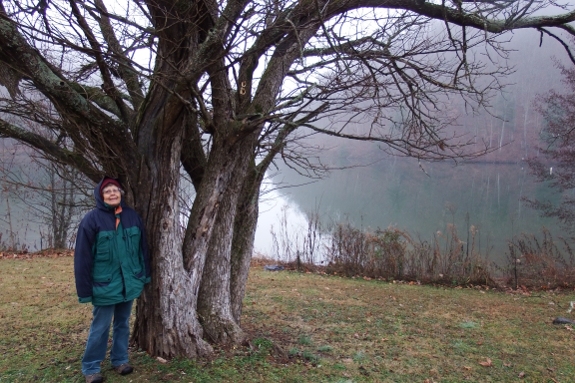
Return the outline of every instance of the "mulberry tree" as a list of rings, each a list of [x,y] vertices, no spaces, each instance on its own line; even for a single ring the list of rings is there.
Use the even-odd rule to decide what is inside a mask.
[[[6,89],[0,101],[0,133],[37,149],[52,161],[72,166],[94,182],[105,174],[119,177],[126,190],[125,197],[144,219],[151,251],[153,279],[139,299],[132,342],[152,355],[197,357],[211,353],[211,344],[241,343],[245,337],[239,322],[257,222],[259,189],[266,169],[279,157],[305,172],[314,166],[299,138],[312,133],[375,141],[392,152],[420,158],[456,158],[466,154],[467,138],[455,135],[448,124],[456,117],[448,112],[451,98],[462,97],[470,108],[483,107],[507,70],[499,58],[504,54],[501,35],[514,29],[533,28],[555,34],[575,34],[570,22],[575,20],[573,5],[560,7],[551,0],[428,1],[422,0],[122,0],[114,3],[101,0],[0,0],[0,82]],[[177,196],[185,174],[196,191],[190,211],[183,211]],[[183,215],[187,216],[184,230],[180,230]]]

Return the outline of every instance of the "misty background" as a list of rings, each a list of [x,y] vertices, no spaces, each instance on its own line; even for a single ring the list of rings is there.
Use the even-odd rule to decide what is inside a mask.
[[[468,161],[419,162],[415,159],[398,157],[385,152],[378,144],[345,140],[315,134],[306,139],[306,145],[320,149],[314,154],[330,171],[321,179],[312,179],[303,176],[279,160],[268,174],[260,204],[260,214],[255,249],[259,254],[273,258],[278,255],[274,244],[272,232],[278,233],[283,220],[293,240],[303,236],[307,226],[306,216],[317,213],[324,228],[328,229],[339,222],[347,222],[359,228],[386,228],[391,225],[421,240],[430,240],[454,223],[460,239],[466,241],[471,225],[478,233],[478,251],[496,261],[504,258],[508,239],[520,233],[538,233],[544,225],[554,236],[565,235],[557,221],[540,217],[538,212],[528,208],[522,198],[556,201],[559,197],[543,183],[537,183],[530,174],[525,159],[538,156],[542,143],[540,135],[545,123],[534,107],[535,100],[550,89],[561,90],[561,75],[556,63],[567,63],[567,55],[559,43],[546,36],[540,47],[540,35],[532,31],[519,31],[505,46],[509,51],[509,63],[515,71],[501,81],[507,85],[503,92],[493,95],[490,110],[472,114],[459,99],[449,100],[451,111],[459,116],[452,128],[454,133],[474,142],[470,150],[491,149],[490,154]],[[0,244],[4,247],[17,247],[35,251],[49,246],[47,222],[39,213],[48,202],[30,190],[3,182],[0,203]],[[29,159],[29,153],[4,138],[0,143],[3,174],[18,175],[22,181],[46,178],[45,172]],[[74,238],[70,237],[67,245],[73,247]],[[78,216],[73,223],[72,235],[78,222]],[[88,188],[84,193],[90,197],[92,191]]]
[[[325,149],[317,152],[321,162],[332,169],[321,181],[307,178],[282,163],[278,163],[277,170],[269,175],[271,180],[272,198],[263,197],[255,249],[266,256],[278,256],[270,230],[277,234],[285,216],[293,239],[302,239],[307,229],[306,216],[318,213],[324,229],[341,222],[347,222],[358,228],[375,230],[393,226],[421,240],[432,241],[433,236],[446,232],[448,225],[455,224],[460,240],[467,241],[471,227],[477,232],[476,242],[477,250],[492,260],[501,261],[505,258],[508,240],[521,233],[540,233],[544,226],[555,236],[568,235],[555,219],[540,217],[540,213],[528,207],[522,198],[558,201],[559,196],[544,183],[536,182],[524,160],[540,156],[541,138],[544,122],[535,108],[536,99],[551,89],[562,90],[561,74],[557,64],[571,65],[563,47],[557,42],[546,37],[540,47],[540,34],[530,31],[519,31],[505,46],[509,51],[509,63],[515,70],[501,81],[507,86],[492,98],[490,110],[467,114],[461,100],[452,99],[452,110],[457,110],[459,116],[453,126],[453,132],[475,142],[469,149],[479,151],[488,146],[490,153],[473,160],[426,162],[415,159],[388,155],[377,143],[357,142],[316,135],[309,139],[309,143]]]

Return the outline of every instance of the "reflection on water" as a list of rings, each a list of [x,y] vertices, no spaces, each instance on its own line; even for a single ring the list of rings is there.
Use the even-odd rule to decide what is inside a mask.
[[[297,205],[288,208],[295,213],[289,215],[289,223],[305,229],[306,225],[300,221],[306,217],[301,212],[319,212],[325,227],[336,222],[347,221],[358,227],[384,228],[392,225],[422,240],[431,240],[437,232],[445,232],[448,225],[455,223],[460,240],[466,243],[471,226],[479,233],[476,250],[496,261],[504,259],[508,239],[520,233],[538,233],[544,225],[556,236],[562,233],[555,220],[543,218],[535,211],[525,206],[522,197],[549,199],[553,200],[557,198],[544,184],[534,182],[523,163],[499,163],[477,162],[454,166],[448,163],[425,163],[422,170],[416,161],[408,159],[391,159],[372,166],[333,171],[327,179],[300,187],[288,189],[288,199]],[[273,181],[291,184],[301,184],[302,180],[298,174],[282,168],[282,174]],[[268,211],[260,224],[262,228],[277,220],[277,208]],[[276,193],[276,206],[285,203],[286,198]],[[257,240],[257,246],[266,236],[262,231]]]

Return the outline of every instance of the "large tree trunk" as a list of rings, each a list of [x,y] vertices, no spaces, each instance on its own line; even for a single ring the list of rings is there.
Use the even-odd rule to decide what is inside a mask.
[[[210,355],[212,348],[202,339],[203,331],[197,319],[195,308],[196,302],[192,281],[183,266],[182,239],[177,214],[178,197],[174,191],[178,189],[173,183],[177,178],[173,178],[172,183],[163,182],[163,177],[158,177],[150,194],[150,209],[152,213],[145,224],[152,251],[152,283],[147,285],[138,301],[136,322],[133,333],[133,341],[140,347],[152,355],[170,358],[177,356],[197,357]]]
[[[132,182],[135,199],[135,207],[144,220],[148,242],[151,253],[152,282],[145,287],[137,305],[137,315],[132,338],[134,343],[152,355],[170,358],[177,356],[197,357],[209,355],[213,350],[202,338],[203,332],[196,314],[196,291],[193,280],[184,266],[182,235],[179,224],[178,192],[179,188],[182,125],[187,123],[189,118],[188,113],[179,100],[170,99],[164,90],[158,89],[147,101],[148,107],[140,122],[141,132],[139,147],[148,162],[142,164],[137,182]]]
[[[241,326],[241,317],[243,302],[254,246],[255,236],[259,211],[259,194],[262,177],[258,174],[258,170],[252,158],[250,166],[249,173],[244,182],[238,205],[236,217],[234,225],[234,234],[232,243],[231,258],[231,276],[230,287],[232,314],[237,324]]]
[[[234,237],[234,226],[238,210],[238,205],[253,153],[253,137],[248,137],[237,142],[226,153],[225,167],[220,168],[230,173],[229,183],[221,197],[220,204],[214,225],[214,230],[209,242],[207,256],[198,298],[198,311],[205,333],[206,338],[215,343],[222,344],[237,344],[243,342],[245,335],[234,318],[232,307],[232,297],[230,293],[231,261],[232,242]]]

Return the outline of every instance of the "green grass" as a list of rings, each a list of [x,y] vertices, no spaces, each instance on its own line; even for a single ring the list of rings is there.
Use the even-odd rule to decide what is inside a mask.
[[[328,345],[326,345],[318,347],[317,351],[328,353],[332,351],[333,349],[332,347]]]
[[[163,364],[138,350],[131,350],[131,360],[136,372],[126,377],[115,376],[106,360],[103,372],[109,382],[406,382],[575,382],[575,333],[567,326],[553,326],[550,321],[557,316],[572,317],[564,311],[575,294],[538,293],[530,296],[506,294],[472,289],[449,289],[286,272],[269,273],[256,266],[251,272],[242,319],[242,327],[252,336],[253,349],[237,348],[233,350],[219,351],[209,360],[176,359]],[[82,382],[80,362],[91,318],[91,305],[79,305],[75,294],[72,257],[25,260],[0,260],[0,382]],[[274,344],[285,350],[285,357],[276,355]],[[492,360],[491,367],[481,366],[488,359]]]

